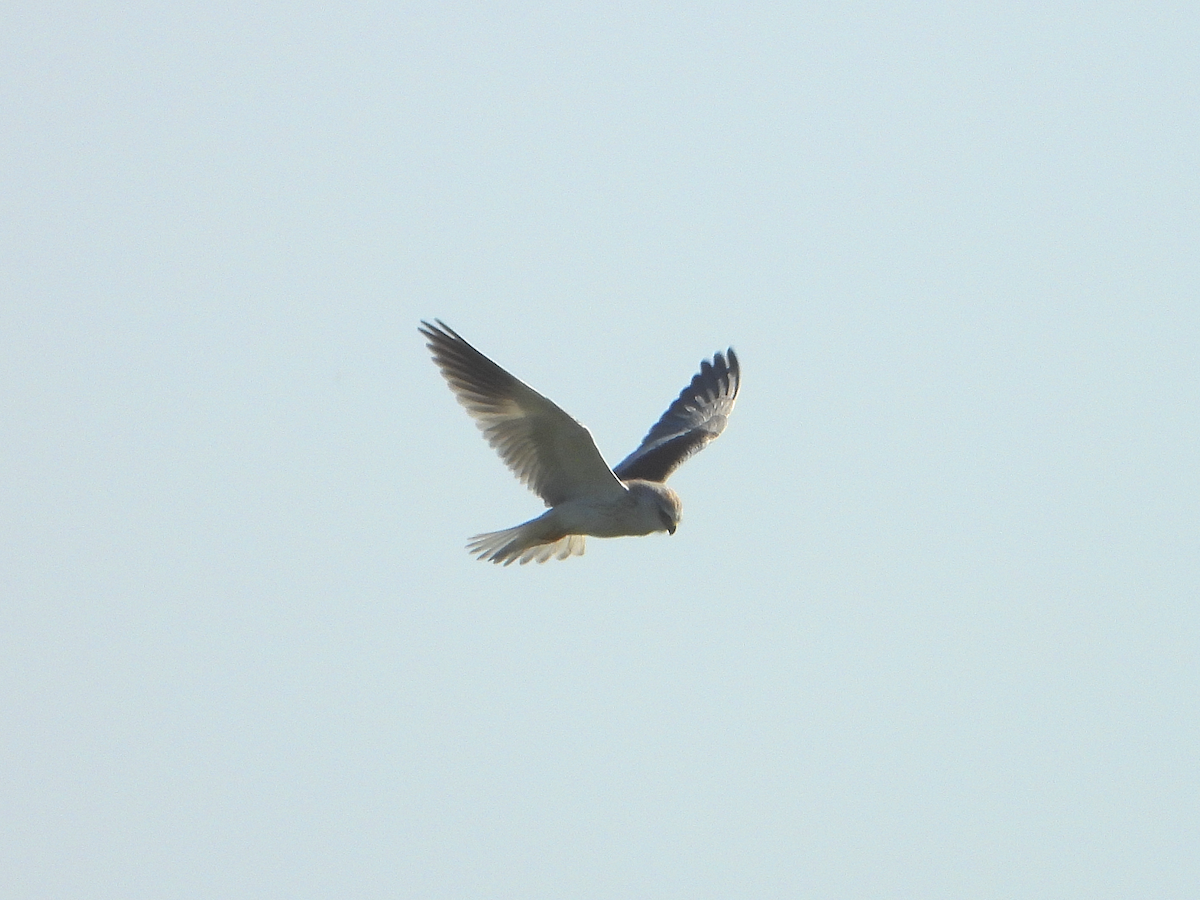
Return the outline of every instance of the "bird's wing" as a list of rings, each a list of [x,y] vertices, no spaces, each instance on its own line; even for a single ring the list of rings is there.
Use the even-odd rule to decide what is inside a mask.
[[[550,507],[572,498],[625,490],[623,485],[604,461],[587,429],[547,398],[541,395],[479,352],[438,319],[434,325],[422,321],[420,331],[428,340],[427,346],[458,401],[464,406],[491,445],[517,477],[540,496]]]
[[[725,428],[739,389],[740,366],[736,355],[731,347],[726,354],[716,353],[712,361],[702,361],[700,370],[644,438],[640,446],[613,470],[621,480],[638,479],[662,482],[687,459],[717,437]]]

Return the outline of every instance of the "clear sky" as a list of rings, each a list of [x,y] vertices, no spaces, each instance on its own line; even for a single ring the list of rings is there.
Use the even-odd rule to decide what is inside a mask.
[[[0,35],[0,586],[0,876],[11,898],[1110,898],[1191,896],[1200,880],[1200,301],[1200,14],[1194,4],[1119,3],[76,4],[49,1],[6,12]],[[589,426],[610,462],[630,451],[708,355],[733,344],[743,362],[744,388],[727,432],[671,478],[685,505],[678,534],[590,542],[584,558],[504,569],[471,560],[464,541],[542,511],[485,444],[432,365],[415,326],[437,316]]]

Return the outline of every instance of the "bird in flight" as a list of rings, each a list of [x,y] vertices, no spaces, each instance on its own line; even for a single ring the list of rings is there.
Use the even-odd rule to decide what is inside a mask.
[[[466,546],[478,559],[506,565],[583,555],[586,535],[605,537],[644,535],[663,530],[674,535],[681,517],[681,498],[664,484],[670,473],[723,432],[739,391],[740,366],[732,348],[701,363],[700,370],[644,438],[639,447],[613,469],[606,464],[587,429],[558,406],[486,357],[440,320],[433,324],[423,321],[419,330],[451,390],[516,477],[542,498],[550,509],[539,517],[509,529],[476,535]]]

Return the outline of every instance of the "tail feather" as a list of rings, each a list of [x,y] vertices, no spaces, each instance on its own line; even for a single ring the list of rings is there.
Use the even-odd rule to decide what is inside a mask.
[[[543,563],[552,558],[563,559],[576,555],[582,556],[586,547],[584,535],[570,534],[548,534],[541,519],[536,519],[508,529],[474,536],[467,545],[467,549],[480,560],[488,560],[494,563],[508,565],[517,560],[523,565],[531,561]]]

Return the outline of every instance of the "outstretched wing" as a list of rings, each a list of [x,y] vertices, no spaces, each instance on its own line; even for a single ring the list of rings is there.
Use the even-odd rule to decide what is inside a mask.
[[[479,352],[438,319],[435,326],[423,321],[420,329],[435,361],[460,404],[464,406],[491,445],[522,483],[533,489],[550,507],[572,498],[626,490],[603,459],[587,429],[554,404]]]
[[[640,446],[613,470],[621,480],[638,479],[662,482],[687,459],[717,437],[725,428],[739,389],[740,369],[736,355],[731,347],[726,354],[716,353],[712,361],[703,361],[699,372],[644,438]]]

